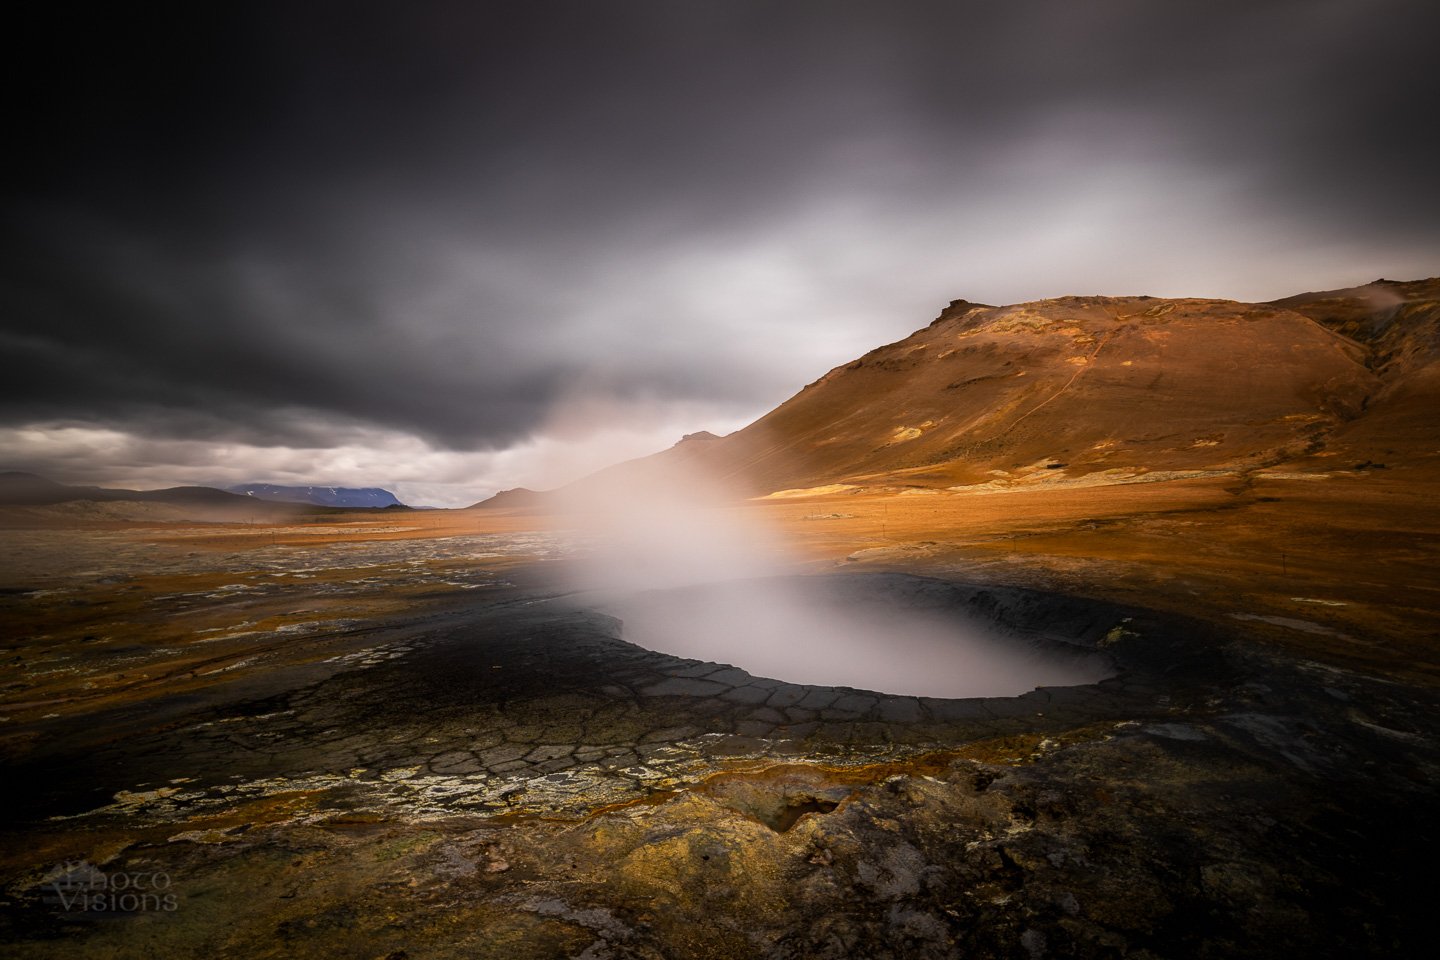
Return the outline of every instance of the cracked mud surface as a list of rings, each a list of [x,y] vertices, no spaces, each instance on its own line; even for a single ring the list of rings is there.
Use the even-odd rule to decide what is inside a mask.
[[[366,648],[294,670],[296,687],[275,695],[224,703],[147,728],[168,704],[151,701],[75,718],[54,717],[35,756],[15,758],[15,769],[53,788],[36,792],[37,810],[78,814],[75,783],[93,782],[96,797],[125,792],[113,808],[134,814],[176,816],[191,810],[290,788],[328,792],[347,809],[398,810],[411,817],[457,812],[561,812],[632,800],[733,760],[819,755],[854,762],[868,762],[1021,731],[1041,733],[1094,716],[1169,715],[1171,698],[1135,675],[1084,688],[1045,688],[1021,697],[957,700],[887,695],[848,688],[805,686],[751,675],[737,667],[655,654],[623,641],[621,623],[571,600],[513,591],[509,598],[477,602],[424,623],[375,630]],[[907,597],[910,602],[977,612],[1000,623],[1015,644],[1042,642],[1047,634],[1093,645],[1123,621],[1123,634],[1141,629],[1126,612],[996,588],[968,588],[920,578],[881,574],[837,577],[846,593]],[[1130,639],[1122,636],[1108,651],[1122,655]]]
[[[134,581],[28,570],[29,584],[70,576],[70,584],[7,594],[10,623],[60,623],[49,635],[14,637],[15,654],[74,671],[67,703],[33,707],[36,689],[6,689],[7,801],[3,942],[17,956],[925,957],[1390,955],[1419,943],[1422,911],[1413,875],[1434,860],[1430,805],[1437,768],[1433,692],[1257,648],[1242,632],[1135,609],[998,586],[973,587],[896,574],[846,575],[846,587],[986,616],[1018,644],[1063,639],[1103,649],[1120,671],[1102,683],[984,700],[942,700],[781,683],[725,665],[666,657],[625,643],[617,622],[549,589],[535,572],[550,544],[500,540],[369,546],[363,563],[411,571],[412,584],[372,576],[343,549],[277,553],[275,570],[218,556],[165,568],[165,550],[127,558]],[[104,923],[58,908],[52,891],[68,865],[82,860],[113,876],[162,871],[173,880],[177,909],[120,911]],[[288,634],[263,617],[329,590],[344,600]],[[191,678],[192,648],[219,625],[232,669]],[[85,690],[120,655],[147,680]],[[111,620],[175,634],[152,646],[101,627]],[[86,602],[72,623],[52,617],[66,597]],[[165,577],[216,578],[179,590]]]

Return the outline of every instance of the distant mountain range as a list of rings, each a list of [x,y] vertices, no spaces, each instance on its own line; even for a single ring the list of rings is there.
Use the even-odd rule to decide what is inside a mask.
[[[150,502],[197,506],[222,506],[242,504],[243,498],[214,488],[199,486],[186,486],[144,491],[83,486],[64,485],[34,474],[12,471],[0,473],[0,503],[12,505],[47,505],[81,500],[100,501]]]
[[[303,503],[323,506],[349,508],[380,508],[404,506],[391,492],[380,488],[357,488],[310,486],[287,486],[264,483],[251,483],[227,487],[228,492],[273,502]]]
[[[0,505],[42,506],[78,501],[158,503],[192,507],[245,508],[256,500],[272,503],[350,509],[404,507],[390,492],[377,488],[293,487],[266,484],[248,484],[225,490],[201,486],[185,486],[145,491],[62,484],[32,473],[10,471],[0,473]]]
[[[1409,282],[1379,280],[1361,287],[1305,294],[1265,303],[1189,298],[1075,296],[999,307],[954,300],[929,326],[834,369],[754,423],[725,437],[692,434],[669,450],[602,470],[567,487],[567,493],[625,492],[674,477],[703,477],[727,485],[742,497],[848,491],[1046,488],[1126,482],[1196,471],[1247,474],[1256,470],[1397,472],[1416,479],[1440,477],[1440,278]],[[552,499],[530,491],[508,491],[478,506],[534,509]]]

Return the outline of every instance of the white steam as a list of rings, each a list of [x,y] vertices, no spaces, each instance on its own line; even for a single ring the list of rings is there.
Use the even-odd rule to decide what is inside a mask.
[[[624,639],[657,652],[737,666],[756,676],[802,684],[852,687],[887,693],[945,698],[1019,695],[1039,686],[1086,684],[1106,675],[1097,664],[1058,659],[1019,640],[988,635],[984,623],[964,621],[963,612],[926,609],[869,591],[846,593],[844,579],[795,576],[797,564],[787,556],[780,539],[759,521],[758,512],[704,479],[699,459],[674,453],[601,476],[570,489],[567,507],[592,544],[576,570],[577,587],[602,593],[601,606],[624,621]]]
[[[983,622],[967,622],[960,611],[941,612],[909,608],[870,593],[843,596],[840,583],[802,578],[735,582],[634,596],[613,606],[624,622],[624,637],[637,645],[678,656],[731,663],[756,676],[814,685],[852,687],[889,693],[941,698],[1015,696],[1041,686],[1060,686],[1097,681],[1107,674],[1097,663],[1059,659],[1017,640],[987,636]]]

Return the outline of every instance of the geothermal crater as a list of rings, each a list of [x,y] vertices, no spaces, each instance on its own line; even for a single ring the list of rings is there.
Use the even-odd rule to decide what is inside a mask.
[[[783,577],[712,583],[638,593],[606,607],[623,622],[623,639],[649,650],[686,658],[734,665],[753,675],[796,684],[855,688],[891,694],[953,699],[1018,696],[1040,687],[1063,687],[1097,682],[1115,674],[1113,663],[1078,637],[1015,622],[1014,612],[997,605],[990,595],[927,579],[896,574],[883,576]]]

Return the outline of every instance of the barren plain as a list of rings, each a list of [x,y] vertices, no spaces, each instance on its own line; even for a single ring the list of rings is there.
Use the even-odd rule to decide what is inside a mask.
[[[740,665],[643,650],[566,572],[591,548],[582,515],[527,496],[460,511],[305,511],[266,522],[207,522],[200,508],[65,503],[0,511],[4,670],[0,727],[6,778],[0,936],[13,956],[704,957],[1393,957],[1429,940],[1424,878],[1434,864],[1440,540],[1432,383],[1434,281],[1377,301],[1352,291],[1296,302],[1331,325],[1273,304],[1240,313],[1267,345],[1246,377],[1281,387],[1204,396],[1205,315],[1235,309],[1216,302],[1145,305],[1137,327],[1106,303],[1061,304],[1066,324],[1035,321],[1042,309],[956,307],[921,335],[833,373],[743,436],[698,438],[590,482],[599,491],[677,460],[731,463],[746,495],[710,508],[718,525],[776,530],[801,574],[844,593],[986,624],[1009,644],[1076,648],[1113,664],[1108,679],[1014,696],[946,699],[753,675]],[[892,354],[934,354],[940,337],[996,344],[964,355],[1009,379],[960,401],[970,380],[895,363]],[[1127,390],[1166,397],[1151,366],[1189,386],[1150,407]],[[167,899],[125,898],[126,884],[160,878]],[[1050,349],[1044,338],[1090,339],[1089,354]]]

